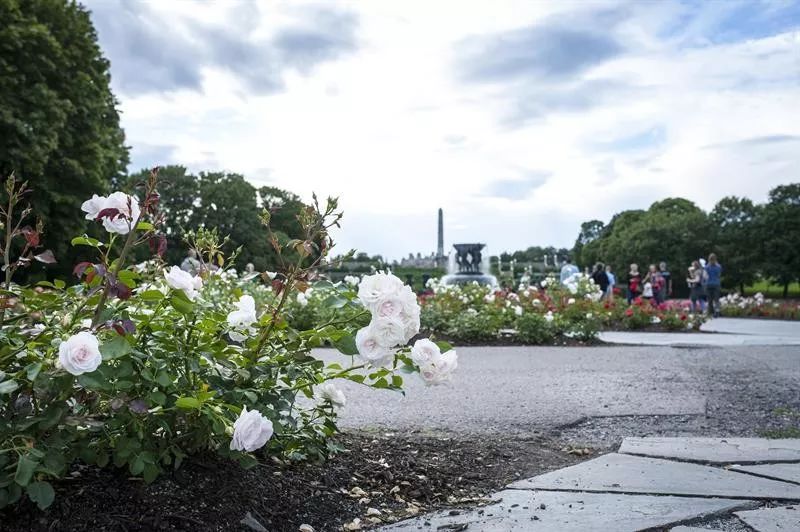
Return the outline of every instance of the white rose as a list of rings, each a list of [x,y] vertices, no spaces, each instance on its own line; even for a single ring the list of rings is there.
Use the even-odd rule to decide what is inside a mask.
[[[372,311],[379,300],[395,295],[399,295],[404,285],[402,281],[391,273],[379,272],[378,273],[364,277],[359,284],[358,293],[359,300],[368,308]]]
[[[82,331],[72,336],[67,340],[62,342],[59,347],[59,363],[62,368],[73,375],[79,375],[85,373],[90,373],[96,370],[102,362],[102,356],[99,349],[99,343],[96,337],[91,333],[86,331]]]
[[[172,266],[170,270],[165,273],[165,278],[169,286],[176,290],[182,290],[189,300],[193,300],[197,297],[199,288],[202,288],[202,279],[198,276],[193,276],[189,273],[182,270],[177,266]]]
[[[358,285],[360,281],[359,277],[355,276],[347,275],[344,279],[345,283],[352,286],[356,286]]]
[[[567,305],[568,304],[570,305],[575,303],[577,301],[573,298],[571,298],[567,301]]]
[[[243,295],[237,303],[237,309],[229,313],[227,317],[227,323],[233,330],[228,333],[231,339],[238,342],[242,342],[255,331],[251,325],[257,321],[255,302],[252,296],[248,295]]]
[[[308,304],[308,298],[306,294],[302,292],[298,292],[297,296],[296,297],[297,302],[303,307],[307,306]]]
[[[98,196],[97,194],[93,194],[92,198],[84,202],[81,206],[81,210],[87,213],[84,219],[91,220],[95,220],[102,209],[103,209],[107,199],[105,196]]]
[[[546,321],[551,322],[554,320],[554,316],[551,311],[548,311],[545,315],[544,317]]]
[[[366,360],[371,364],[377,366],[382,365],[393,358],[393,353],[379,342],[370,325],[361,329],[357,332],[355,342],[360,356]]]
[[[230,449],[233,450],[252,452],[264,446],[273,434],[273,425],[271,421],[264,416],[257,410],[247,411],[245,405],[234,424],[234,432],[230,445]]]
[[[422,379],[426,384],[431,385],[440,384],[449,380],[457,367],[457,355],[454,349],[440,354],[431,361],[420,365],[420,375]]]
[[[516,306],[514,309],[514,311],[515,315],[520,316],[523,314],[523,308],[520,306]]]
[[[140,217],[140,209],[138,201],[136,197],[128,195],[122,192],[114,192],[106,198],[102,209],[116,209],[120,212],[116,217],[103,217],[103,225],[108,232],[122,234],[127,234],[131,230],[132,224]]]
[[[375,318],[371,321],[370,326],[377,341],[383,346],[387,348],[392,348],[406,343],[408,332],[406,323],[399,319],[395,318]]]
[[[437,344],[429,339],[425,338],[416,341],[412,347],[410,355],[413,362],[419,366],[423,364],[429,363],[441,355],[441,351]]]
[[[336,387],[332,382],[324,382],[316,387],[317,396],[321,399],[330,401],[334,405],[343,407],[346,403],[346,398],[343,392]]]

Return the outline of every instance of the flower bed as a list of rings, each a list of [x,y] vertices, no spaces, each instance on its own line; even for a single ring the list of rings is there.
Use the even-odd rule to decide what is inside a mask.
[[[760,318],[790,320],[796,320],[800,319],[800,301],[793,300],[777,301],[765,298],[760,292],[751,297],[744,297],[737,293],[733,293],[723,297],[720,300],[721,315],[727,317],[737,317]]]
[[[53,503],[55,492],[50,481],[64,477],[76,461],[101,468],[115,466],[150,483],[166,471],[177,469],[187,457],[211,451],[251,468],[263,454],[289,461],[326,458],[331,448],[327,441],[336,431],[336,408],[347,400],[331,381],[345,378],[375,388],[402,390],[404,374],[418,374],[428,385],[445,382],[456,367],[456,354],[448,346],[423,339],[406,348],[419,329],[419,307],[412,291],[390,273],[367,276],[357,285],[330,285],[330,296],[321,303],[330,319],[298,328],[299,318],[291,313],[307,299],[313,271],[322,266],[333,243],[327,231],[341,219],[334,198],[321,208],[317,200],[298,217],[305,234],[304,240],[283,241],[269,230],[269,213],[264,212],[265,237],[271,241],[282,265],[280,271],[259,274],[266,286],[225,271],[224,265],[231,263],[216,232],[203,229],[189,235],[188,241],[202,262],[199,276],[172,267],[167,270],[160,259],[166,240],[159,230],[158,176],[155,170],[138,198],[120,192],[87,200],[81,210],[105,229],[104,238],[76,237],[71,244],[89,248],[96,258],[74,266],[79,283],[68,287],[64,281],[44,282],[32,288],[12,284],[12,273],[34,261],[55,262],[52,252],[38,250],[41,225],[25,226],[31,211],[23,206],[24,187],[10,178],[6,184],[7,205],[0,210],[5,234],[4,276],[0,310],[0,509],[26,497],[43,509]],[[328,342],[344,354],[342,363],[326,364],[310,355],[311,349]],[[126,261],[135,247],[149,245],[154,258],[132,268]],[[18,241],[21,253],[13,259],[8,253]]]
[[[430,280],[427,292],[420,296],[422,329],[428,333],[460,343],[478,344],[501,343],[540,345],[593,342],[601,330],[634,330],[685,331],[698,329],[705,317],[691,313],[688,302],[672,301],[656,306],[646,300],[638,299],[630,305],[623,299],[601,300],[599,288],[590,279],[579,274],[574,276],[563,286],[553,278],[545,280],[538,286],[522,286],[515,292],[502,291],[478,284],[464,285],[443,285],[436,280]],[[330,283],[319,283],[308,297],[294,303],[299,308],[297,315],[310,322],[321,321],[326,311],[323,302],[334,296],[333,287]],[[358,278],[352,278],[349,283],[358,283]]]

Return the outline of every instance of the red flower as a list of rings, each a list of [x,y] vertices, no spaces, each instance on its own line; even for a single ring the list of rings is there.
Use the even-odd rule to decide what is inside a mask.
[[[630,308],[628,308],[627,310],[626,308],[625,314],[628,318],[629,317],[633,316],[633,310]]]

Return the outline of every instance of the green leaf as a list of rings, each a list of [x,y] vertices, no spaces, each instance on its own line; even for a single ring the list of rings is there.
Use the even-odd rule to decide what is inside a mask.
[[[342,353],[349,356],[353,356],[358,354],[358,350],[356,346],[355,339],[354,335],[349,334],[342,337],[335,341],[333,345]]]
[[[184,314],[188,314],[192,312],[194,308],[194,304],[186,299],[185,297],[181,297],[177,295],[173,295],[170,301],[173,308]]]
[[[101,353],[104,361],[116,359],[129,354],[132,350],[132,348],[128,341],[123,337],[117,335],[114,339],[109,342],[104,343],[100,348]]]
[[[108,453],[102,452],[104,453],[99,453],[96,458],[96,462],[97,466],[103,468],[107,466],[109,462],[110,458]]]
[[[198,399],[191,397],[180,397],[176,400],[175,405],[176,407],[184,409],[197,409],[202,405]]]
[[[140,221],[136,226],[136,230],[143,231],[149,231],[154,229],[154,225],[152,223],[144,221]]]
[[[144,470],[145,466],[145,462],[141,454],[137,454],[136,456],[132,458],[129,462],[129,470],[132,475],[137,475],[141,474]]]
[[[334,294],[330,296],[323,301],[323,304],[328,307],[337,309],[344,307],[348,303],[347,299],[340,296]]]
[[[445,341],[435,341],[436,344],[440,349],[442,353],[446,352],[453,349],[453,346],[449,343]]]
[[[138,296],[145,301],[152,302],[159,301],[163,300],[165,296],[161,291],[157,290],[148,290],[138,294]]]
[[[29,498],[36,503],[39,509],[43,510],[50,506],[54,500],[55,496],[54,490],[50,483],[43,481],[38,481],[27,486],[27,493]]]
[[[9,394],[15,390],[20,386],[16,381],[12,380],[8,380],[0,383],[0,394]]]
[[[34,381],[40,372],[42,367],[42,362],[36,362],[28,365],[25,369],[28,380],[32,382]]]
[[[156,382],[163,387],[168,387],[173,384],[173,380],[166,371],[161,370],[156,377]]]
[[[14,478],[16,484],[23,486],[27,486],[30,481],[39,462],[33,459],[28,455],[22,455],[17,463],[17,467]]]
[[[107,382],[103,378],[99,371],[95,371],[90,373],[85,373],[81,375],[77,378],[78,383],[85,388],[98,390],[102,390],[106,388]]]
[[[166,404],[166,395],[162,392],[158,391],[154,391],[149,394],[150,401],[162,406]]]
[[[399,388],[403,386],[403,381],[402,377],[398,375],[394,375],[392,378],[392,386]]]
[[[154,464],[146,464],[144,468],[143,475],[144,481],[149,484],[153,482],[158,476],[160,472],[160,468]]]
[[[85,236],[77,237],[73,238],[71,242],[72,246],[76,246],[81,245],[89,246],[97,248],[103,246],[104,244],[98,240],[84,235]]]

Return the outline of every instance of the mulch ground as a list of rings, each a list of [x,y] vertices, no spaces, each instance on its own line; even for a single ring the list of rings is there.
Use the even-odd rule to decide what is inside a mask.
[[[591,456],[576,456],[548,439],[508,439],[492,436],[451,437],[409,434],[372,434],[356,433],[339,436],[338,443],[347,449],[324,463],[287,465],[268,462],[248,471],[213,456],[187,462],[180,470],[149,485],[128,477],[124,471],[77,468],[78,477],[57,484],[57,500],[44,513],[28,502],[0,511],[0,529],[11,532],[48,531],[173,531],[178,530],[207,531],[256,530],[259,524],[268,531],[297,531],[302,524],[311,525],[316,532],[358,529],[353,523],[357,518],[364,529],[434,509],[472,505],[512,481],[573,464]],[[241,522],[248,513],[258,523],[246,528]]]

